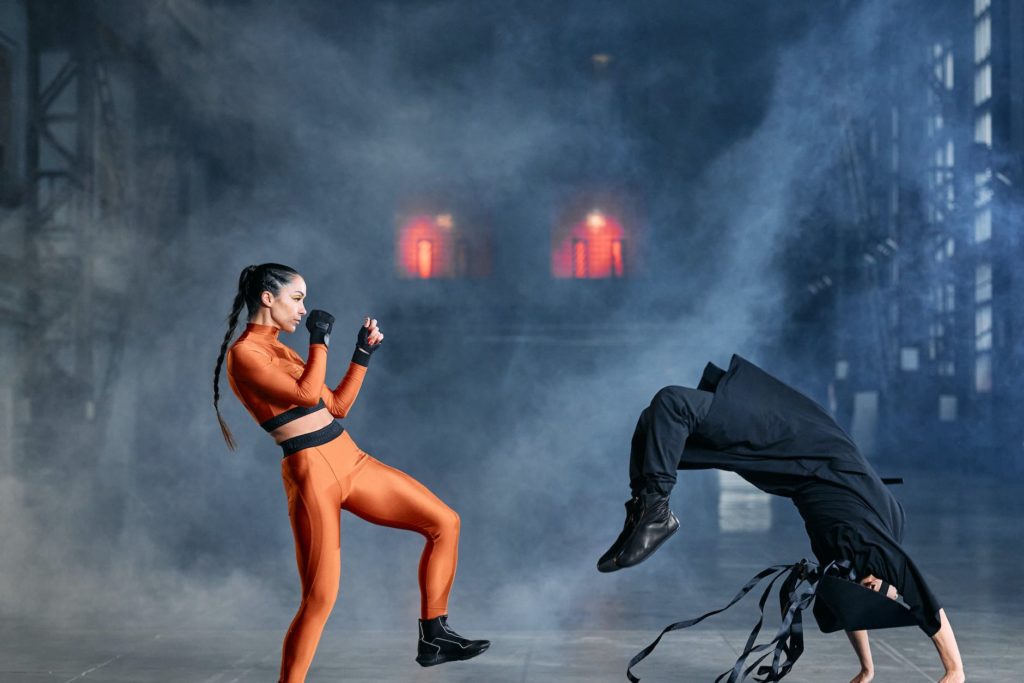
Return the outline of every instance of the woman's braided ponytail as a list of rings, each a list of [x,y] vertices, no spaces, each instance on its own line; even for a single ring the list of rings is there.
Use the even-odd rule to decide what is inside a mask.
[[[252,273],[257,270],[257,266],[248,266],[240,274],[237,292],[229,315],[227,319],[228,329],[223,339],[216,365],[213,381],[214,395],[214,405],[223,437],[229,449],[233,451],[236,449],[236,443],[228,426],[220,413],[218,404],[220,395],[219,388],[219,381],[220,373],[229,343],[233,335],[246,300],[246,290]]]
[[[221,346],[214,373],[214,406],[224,439],[230,449],[235,451],[236,443],[230,430],[219,411],[219,377],[230,341],[233,335],[243,308],[248,308],[248,318],[252,319],[260,307],[260,298],[263,291],[269,291],[276,297],[283,286],[298,274],[293,268],[278,263],[265,263],[260,265],[251,265],[242,270],[238,282],[238,289],[229,315],[227,319],[228,327]]]

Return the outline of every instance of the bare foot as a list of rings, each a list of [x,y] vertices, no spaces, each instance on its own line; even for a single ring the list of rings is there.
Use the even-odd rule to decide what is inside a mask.
[[[960,671],[958,672],[948,672],[940,679],[939,683],[965,683],[965,676],[964,672]]]
[[[873,680],[874,675],[872,671],[868,671],[862,670],[857,676],[852,679],[850,683],[868,683]]]

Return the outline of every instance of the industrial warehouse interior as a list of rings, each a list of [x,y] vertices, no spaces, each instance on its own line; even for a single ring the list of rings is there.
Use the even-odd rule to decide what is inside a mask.
[[[1024,3],[1013,0],[740,0],[734,2],[469,0],[1,0],[0,5],[0,566],[0,682],[229,683],[246,681],[522,683],[626,681],[629,662],[668,626],[726,606],[761,569],[823,559],[799,502],[755,486],[742,466],[681,466],[669,500],[679,531],[639,566],[596,567],[641,495],[629,485],[643,416],[656,409],[662,387],[698,387],[709,362],[738,377],[736,355],[800,396],[867,465],[853,473],[881,481],[906,518],[896,538],[949,620],[967,681],[1013,683],[1024,669],[1023,525],[1024,508]],[[795,661],[786,683],[956,681],[926,627],[870,628],[871,677],[844,632],[823,633],[807,605],[800,640],[786,640],[780,579],[766,599],[758,652],[744,654],[766,582],[725,611],[665,637],[630,673],[645,681],[763,680],[774,654]],[[343,443],[452,512],[457,551],[438,533],[358,509],[356,480],[330,464],[341,534],[323,536],[341,574],[323,633],[303,631],[303,612],[317,597],[303,459]],[[266,430],[273,396],[244,383],[241,347],[269,321],[277,355],[262,368],[300,386],[326,360],[327,405],[285,399],[290,415],[329,411],[336,439],[289,453],[288,442],[312,433]],[[454,630],[490,644],[475,658],[421,667],[443,548],[455,577],[439,580]],[[246,289],[257,264],[285,264],[302,275],[299,295],[278,306],[273,277]],[[736,398],[764,428],[797,439],[805,423],[776,425],[777,404]],[[887,579],[913,610],[901,571]],[[381,490],[385,507],[400,508],[398,493]],[[279,306],[302,309],[280,326]],[[693,453],[694,437],[665,448]],[[730,396],[716,389],[710,415]]]

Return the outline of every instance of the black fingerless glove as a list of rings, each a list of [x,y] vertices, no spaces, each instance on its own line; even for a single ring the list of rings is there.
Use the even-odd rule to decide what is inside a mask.
[[[356,346],[351,362],[367,367],[371,356],[381,345],[383,341],[371,346],[368,341],[369,335],[369,329],[364,326],[359,329]]]
[[[306,321],[306,327],[309,331],[310,335],[310,344],[323,344],[329,347],[330,335],[335,318],[325,311],[318,309],[310,311]]]

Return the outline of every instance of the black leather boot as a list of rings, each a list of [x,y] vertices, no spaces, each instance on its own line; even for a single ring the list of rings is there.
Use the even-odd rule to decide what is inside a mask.
[[[624,542],[620,551],[615,560],[615,564],[620,568],[635,566],[655,552],[679,528],[679,521],[670,509],[668,496],[657,493],[645,493],[640,498],[640,512],[634,530]]]
[[[635,528],[641,507],[640,497],[635,496],[625,503],[626,517],[622,531],[608,550],[598,560],[597,567],[600,572],[607,573],[621,568],[614,562],[624,543]]]
[[[489,648],[490,640],[471,640],[464,638],[452,630],[447,624],[447,614],[432,619],[426,620],[419,620],[419,633],[417,663],[425,667],[452,661],[466,660],[481,654]]]

